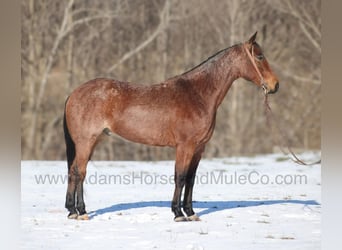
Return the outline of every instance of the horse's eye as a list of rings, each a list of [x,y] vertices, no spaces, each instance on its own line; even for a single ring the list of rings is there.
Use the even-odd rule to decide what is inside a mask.
[[[264,59],[264,55],[262,54],[258,54],[260,55],[256,55],[256,58],[261,61],[262,60]]]

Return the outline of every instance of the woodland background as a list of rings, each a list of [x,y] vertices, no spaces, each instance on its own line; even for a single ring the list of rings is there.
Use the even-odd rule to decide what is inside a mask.
[[[22,125],[22,159],[65,160],[65,149],[62,125],[64,102],[73,89],[84,82],[97,77],[106,77],[146,84],[152,84],[182,73],[197,65],[219,50],[248,39],[254,32],[258,31],[257,41],[261,45],[272,68],[280,80],[280,88],[278,93],[270,97],[270,104],[290,144],[297,149],[304,150],[320,149],[321,83],[321,31],[320,0],[218,0],[214,1],[200,0],[105,0],[97,1],[59,0],[23,0],[21,4],[21,56],[22,92],[21,97]],[[239,79],[233,85],[218,111],[215,133],[206,148],[204,157],[222,157],[236,155],[250,155],[273,152],[277,145],[271,135],[277,132],[267,126],[264,110],[262,91],[253,84]],[[96,148],[93,159],[102,160],[162,160],[174,158],[174,151],[168,148],[152,147],[132,143],[118,137],[111,137]]]

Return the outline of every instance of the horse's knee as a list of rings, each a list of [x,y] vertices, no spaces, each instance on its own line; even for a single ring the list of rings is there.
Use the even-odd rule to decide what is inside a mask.
[[[85,180],[86,172],[86,167],[80,167],[77,173],[78,180],[83,182],[84,178]]]
[[[180,186],[183,187],[185,185],[186,181],[186,175],[187,174],[183,173],[178,174],[178,172],[175,176],[175,184]]]

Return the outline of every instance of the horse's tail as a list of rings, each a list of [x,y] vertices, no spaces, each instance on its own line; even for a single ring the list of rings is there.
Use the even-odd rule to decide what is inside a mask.
[[[64,114],[63,123],[64,135],[66,147],[66,152],[68,167],[69,169],[72,164],[75,158],[75,153],[76,155],[75,148],[75,144],[70,135],[66,120],[66,106],[68,99],[67,99],[65,103]]]

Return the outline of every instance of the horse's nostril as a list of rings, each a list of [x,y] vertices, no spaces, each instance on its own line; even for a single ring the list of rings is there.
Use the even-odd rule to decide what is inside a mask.
[[[274,92],[277,92],[279,88],[279,83],[277,82],[275,86]]]
[[[273,90],[268,91],[268,94],[273,94],[277,92],[279,88],[279,84],[278,81],[275,85]]]

